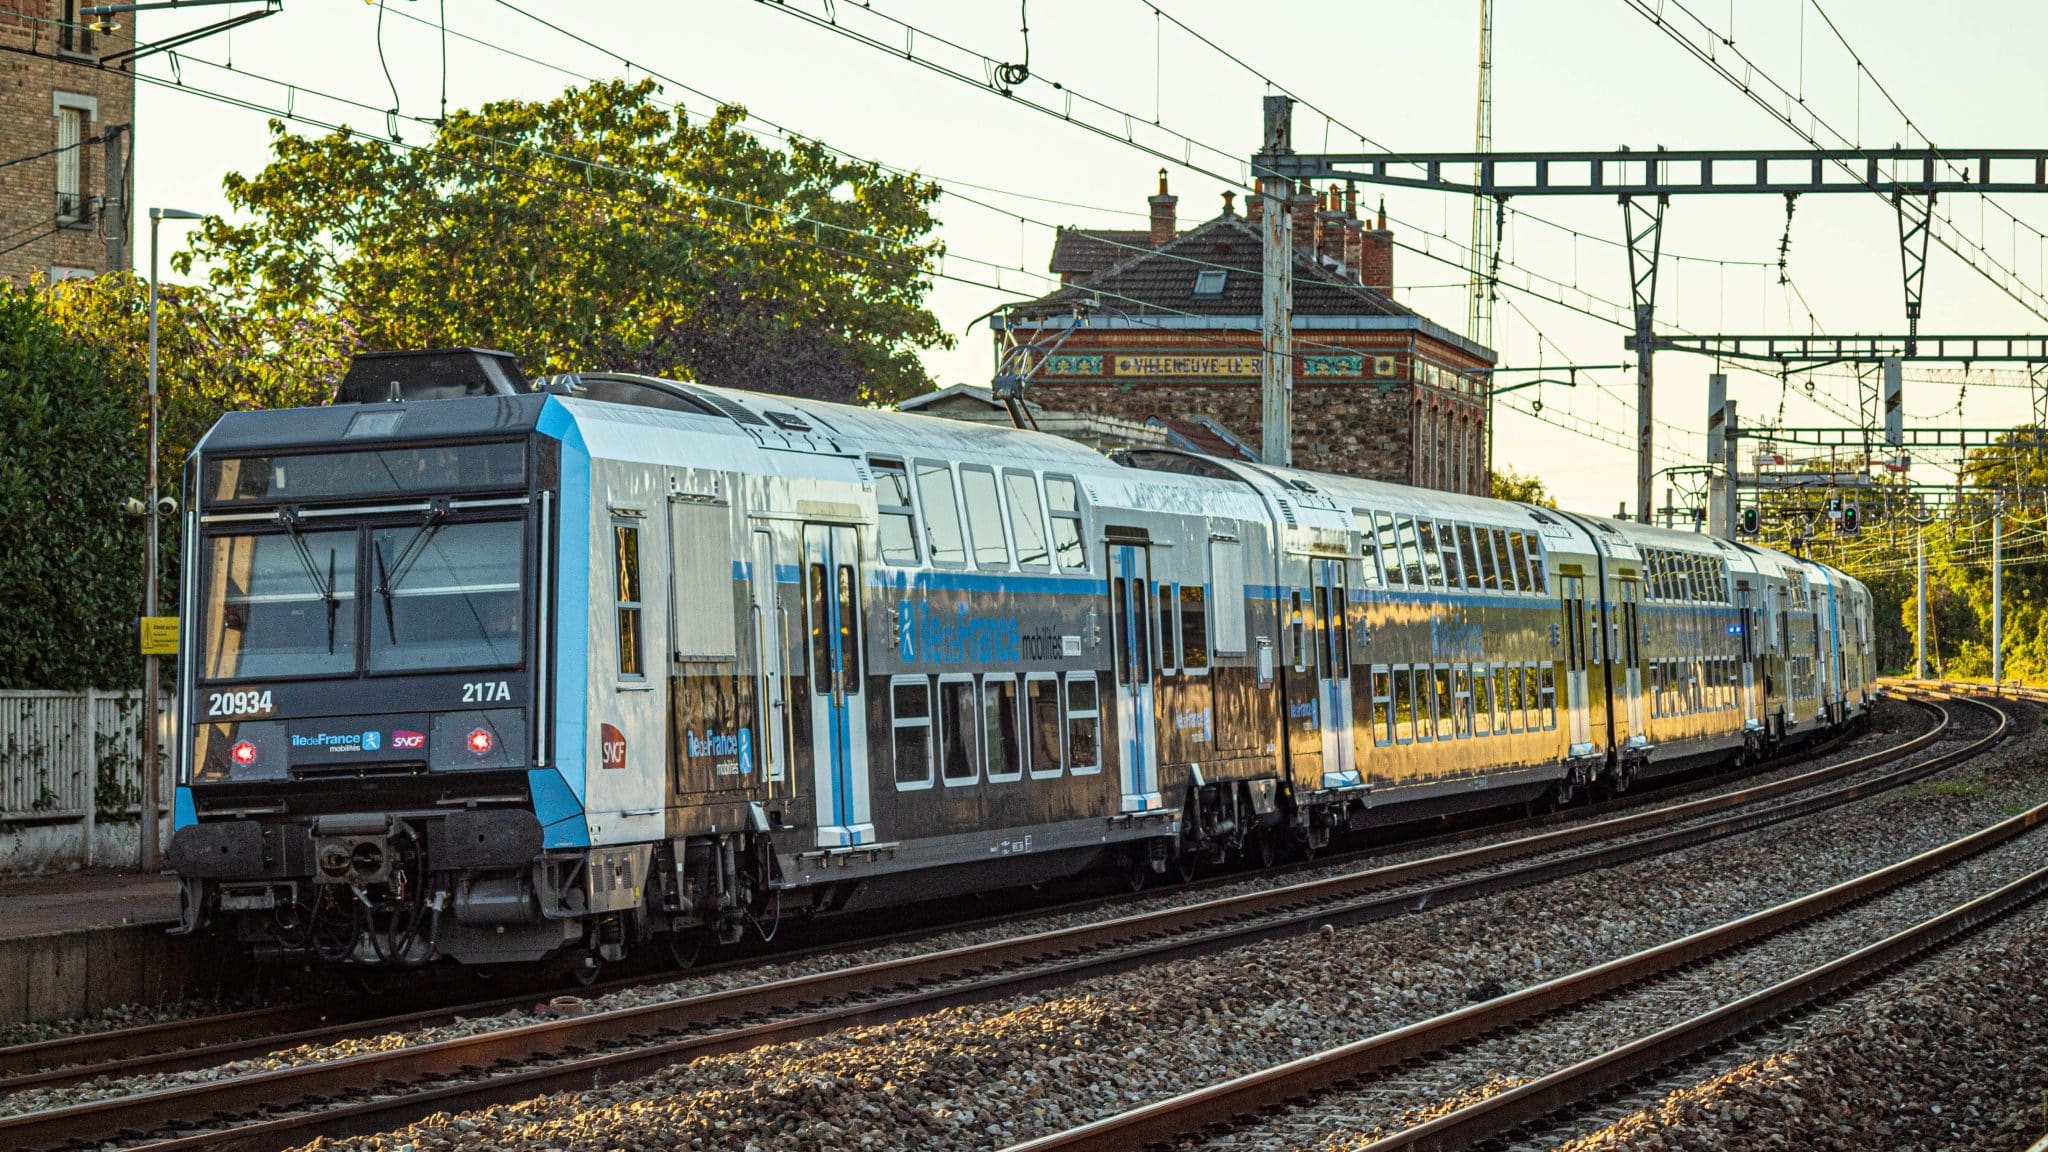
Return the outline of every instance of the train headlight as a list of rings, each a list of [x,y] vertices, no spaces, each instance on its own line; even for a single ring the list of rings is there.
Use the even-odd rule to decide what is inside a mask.
[[[230,757],[236,766],[249,766],[255,764],[258,758],[258,750],[252,742],[245,740],[234,743],[230,751]]]
[[[489,754],[493,750],[495,743],[493,736],[486,728],[476,728],[468,735],[466,742],[468,749],[474,754],[480,756]]]

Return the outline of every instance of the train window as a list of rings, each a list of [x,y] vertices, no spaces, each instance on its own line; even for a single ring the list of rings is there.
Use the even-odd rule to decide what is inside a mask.
[[[1022,772],[1023,734],[1020,728],[1016,677],[1011,675],[985,677],[983,687],[983,728],[987,776],[990,782],[1006,782],[1018,780]]]
[[[1460,664],[1453,667],[1454,689],[1454,726],[1456,736],[1461,739],[1474,736],[1474,706],[1472,696],[1471,669],[1466,665]]]
[[[1479,551],[1475,543],[1474,530],[1470,525],[1458,524],[1456,528],[1460,554],[1463,560],[1463,572],[1465,587],[1473,589],[1483,588],[1486,582],[1486,574],[1480,562]]]
[[[1177,616],[1178,600],[1174,585],[1162,581],[1156,588],[1159,623],[1158,641],[1160,670],[1162,674],[1171,674],[1181,667],[1178,657],[1178,643],[1180,639],[1180,628]]]
[[[830,590],[824,565],[812,562],[807,568],[807,595],[809,607],[809,629],[811,653],[811,676],[813,691],[820,696],[832,692],[835,672],[832,660],[830,618]]]
[[[879,521],[878,525],[879,551],[884,562],[893,565],[915,565],[918,561],[914,510],[908,477],[903,464],[898,462],[871,460],[870,465],[875,476]]]
[[[1494,700],[1492,688],[1492,677],[1487,666],[1480,665],[1473,667],[1472,703],[1474,724],[1473,731],[1476,736],[1489,736],[1494,730],[1493,718]]]
[[[1128,582],[1135,602],[1132,606],[1131,618],[1135,628],[1131,646],[1133,683],[1147,682],[1152,678],[1152,664],[1153,642],[1150,623],[1149,580],[1133,579]]]
[[[1004,531],[1001,503],[994,473],[987,468],[963,465],[959,470],[976,567],[989,570],[1000,570],[1009,568],[1009,550]]]
[[[1131,683],[1130,647],[1127,637],[1126,622],[1129,610],[1128,593],[1129,581],[1120,577],[1110,580],[1112,630],[1115,637],[1115,673],[1117,681],[1124,684]]]
[[[203,676],[209,679],[347,674],[356,669],[358,536],[353,530],[209,537],[207,542]],[[306,556],[314,558],[311,571],[306,568]]]
[[[636,678],[645,676],[641,636],[641,617],[642,613],[638,526],[614,521],[613,527],[616,606],[618,667],[620,677]]]
[[[1547,730],[1556,728],[1557,718],[1555,676],[1554,666],[1546,663],[1540,666],[1540,689],[1539,704],[1543,728]]]
[[[1497,576],[1498,586],[1503,592],[1512,592],[1520,590],[1515,575],[1513,561],[1507,546],[1507,534],[1504,529],[1494,528],[1489,533]]]
[[[1031,673],[1027,678],[1025,703],[1030,740],[1029,769],[1034,780],[1056,777],[1062,773],[1065,762],[1059,694],[1059,682],[1056,675],[1047,673]]]
[[[1319,583],[1312,590],[1313,635],[1312,664],[1329,666],[1328,676],[1337,676],[1337,668],[1328,661],[1332,638],[1331,634],[1332,608],[1329,588]]]
[[[1403,561],[1393,517],[1386,513],[1374,513],[1374,520],[1378,549],[1382,562],[1385,580],[1389,586],[1402,587],[1407,583],[1403,566]]]
[[[1347,679],[1350,675],[1350,652],[1348,626],[1348,591],[1341,585],[1330,590],[1331,612],[1329,624],[1330,638],[1330,674],[1334,677]]]
[[[940,565],[965,565],[966,547],[950,468],[945,464],[921,462],[916,465],[916,486],[925,521],[926,541],[931,562]]]
[[[1006,471],[1003,478],[1007,497],[1011,528],[1015,541],[1019,566],[1029,569],[1043,569],[1049,566],[1050,558],[1043,514],[1035,478],[1028,472]]]
[[[1464,575],[1460,565],[1456,527],[1448,522],[1437,522],[1438,541],[1442,551],[1442,561],[1445,587],[1455,590],[1464,586]]]
[[[1209,544],[1211,572],[1215,601],[1221,606],[1216,614],[1214,648],[1217,653],[1242,654],[1245,650],[1245,584],[1241,543],[1233,539],[1212,539]]]
[[[1661,717],[1663,713],[1662,680],[1662,661],[1652,661],[1648,667],[1646,673],[1653,717]]]
[[[1360,577],[1361,586],[1372,587],[1383,586],[1382,566],[1370,514],[1362,510],[1354,510],[1354,520],[1360,526],[1358,537],[1361,568]]]
[[[1205,588],[1198,584],[1181,585],[1179,598],[1180,618],[1180,665],[1186,672],[1198,674],[1206,672],[1209,664],[1208,637],[1208,617]]]
[[[1395,738],[1398,743],[1411,743],[1418,737],[1428,739],[1427,735],[1423,733],[1424,726],[1417,723],[1417,715],[1415,685],[1415,669],[1408,667],[1399,667],[1394,670],[1394,708]]]
[[[1505,724],[1496,726],[1500,731],[1519,732],[1523,730],[1523,697],[1522,666],[1516,663],[1501,670],[1502,677],[1501,688],[1505,710]]]
[[[1060,569],[1064,571],[1087,571],[1088,562],[1084,540],[1085,535],[1075,482],[1070,478],[1048,475],[1045,479],[1046,498],[1051,515],[1052,538]]]
[[[1454,735],[1455,728],[1451,670],[1445,666],[1434,666],[1433,671],[1433,700],[1437,739],[1451,739]]]
[[[1305,619],[1301,593],[1298,589],[1291,592],[1290,605],[1287,623],[1292,648],[1293,668],[1297,671],[1303,671],[1305,667],[1307,646],[1305,635]]]
[[[1525,535],[1527,550],[1526,554],[1530,575],[1532,591],[1539,594],[1547,594],[1547,577],[1544,565],[1541,539],[1538,534],[1530,533]]]
[[[979,773],[976,757],[978,749],[978,713],[972,676],[942,677],[939,686],[941,729],[941,771],[946,785],[953,786],[975,783]]]
[[[1445,578],[1443,560],[1438,541],[1436,523],[1423,519],[1417,522],[1423,575],[1426,576],[1428,586],[1432,588],[1444,588]],[[1423,584],[1423,580],[1417,579],[1412,583]]]
[[[852,694],[861,691],[861,670],[859,625],[858,583],[852,566],[843,564],[837,567],[836,591],[839,628],[840,689],[844,693]]]
[[[1531,590],[1526,552],[1526,545],[1523,533],[1516,531],[1507,532],[1507,542],[1503,555],[1504,570],[1511,570],[1513,574],[1513,586],[1516,591],[1527,592]]]
[[[1070,772],[1075,775],[1091,774],[1100,771],[1098,689],[1094,672],[1069,673],[1067,688],[1067,740]]]
[[[925,677],[896,677],[891,684],[893,723],[893,747],[895,782],[899,789],[930,788],[933,779],[930,695],[930,683]]]
[[[1504,686],[1503,669],[1498,666],[1493,666],[1488,677],[1488,688],[1492,715],[1491,728],[1494,733],[1503,734],[1509,731],[1505,699],[1502,694]]]
[[[1374,667],[1370,672],[1370,696],[1372,708],[1371,725],[1373,740],[1376,745],[1385,746],[1394,740],[1394,713],[1392,708],[1393,676],[1387,667]]]
[[[1406,572],[1408,586],[1419,589],[1426,586],[1425,571],[1417,538],[1418,532],[1417,525],[1411,517],[1403,516],[1396,521],[1398,525],[1401,560]]]

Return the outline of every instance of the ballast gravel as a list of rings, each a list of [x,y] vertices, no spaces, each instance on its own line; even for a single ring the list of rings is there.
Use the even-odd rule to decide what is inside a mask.
[[[623,990],[590,999],[577,1009],[592,1012],[632,1007],[868,962],[1071,926],[1157,908],[1176,906],[1432,855],[1448,849],[1440,846],[1403,848],[1364,862],[1355,859],[1278,875],[1253,875],[1218,888],[1168,890],[1148,898],[1095,909],[1014,920],[864,950],[824,953],[789,962],[732,968]],[[298,1047],[199,1069],[129,1077],[104,1077],[64,1087],[0,1095],[0,1116],[240,1076],[490,1032],[551,1018],[560,1011],[538,996],[532,1010],[498,1013],[395,1033],[347,1039],[323,1045]],[[1685,802],[1827,767],[1888,747],[1932,726],[1928,712],[1918,707],[1894,702],[1879,706],[1867,727],[1835,749],[1808,762],[1765,770],[1737,781],[1709,786],[1655,804]],[[1919,754],[1928,755],[1989,730],[1985,715],[1971,708],[1956,708],[1953,735]],[[1480,833],[1458,840],[1461,848],[1529,835],[1525,830]],[[1896,768],[1896,764],[1868,770],[1873,774]]]
[[[1549,884],[1370,925],[1271,942],[1078,983],[1059,991],[694,1062],[623,1084],[459,1115],[438,1115],[392,1133],[322,1143],[324,1148],[387,1152],[500,1149],[522,1152],[651,1148],[816,1149],[869,1148],[994,1148],[1423,1018],[1681,935],[1853,876],[1953,838],[2048,795],[2034,767],[2048,745],[2031,714],[2022,713],[2022,733],[2001,748],[1930,783],[1750,835]]]

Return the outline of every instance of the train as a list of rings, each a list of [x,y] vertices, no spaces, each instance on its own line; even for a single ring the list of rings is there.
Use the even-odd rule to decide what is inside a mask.
[[[390,967],[570,963],[582,973],[645,948],[686,965],[701,947],[793,921],[1055,883],[1108,869],[1135,886],[1217,864],[1264,865],[1396,825],[1477,810],[1616,794],[1663,774],[1763,757],[1853,722],[1877,696],[1869,592],[1830,566],[1747,543],[1522,504],[1150,447],[1105,454],[1048,434],[615,372],[526,379],[504,353],[457,349],[359,356],[326,406],[226,413],[186,466],[172,840],[185,931],[221,930],[266,959]]]

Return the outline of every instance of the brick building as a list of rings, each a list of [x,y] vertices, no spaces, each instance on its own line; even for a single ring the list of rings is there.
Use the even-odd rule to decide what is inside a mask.
[[[91,0],[0,0],[0,166],[0,277],[23,284],[36,275],[56,279],[127,267],[134,86],[132,71],[99,66],[103,58],[132,47],[132,13],[119,18],[126,27],[105,32],[91,30],[80,10]]]
[[[1061,289],[992,318],[1000,353],[1017,349],[1018,371],[1029,367],[1027,396],[1045,409],[1093,412],[1139,422],[1157,418],[1202,422],[1244,444],[1260,443],[1262,227],[1256,198],[1250,216],[1240,216],[1226,192],[1221,214],[1182,232],[1163,171],[1147,231],[1060,230],[1049,267],[1061,276]],[[1299,467],[1479,494],[1487,490],[1485,378],[1473,372],[1495,363],[1494,353],[1393,301],[1393,238],[1383,219],[1361,220],[1354,196],[1332,189],[1322,196],[1302,192],[1295,200],[1293,457]]]

